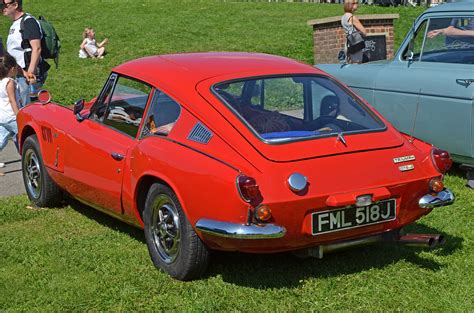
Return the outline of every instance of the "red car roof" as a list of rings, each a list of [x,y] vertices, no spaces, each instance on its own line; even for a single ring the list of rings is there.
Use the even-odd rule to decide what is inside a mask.
[[[192,53],[174,54],[145,57],[127,62],[114,68],[112,71],[125,75],[138,78],[152,84],[160,82],[169,83],[176,82],[176,78],[181,83],[191,83],[194,85],[202,80],[217,76],[235,74],[237,78],[240,73],[260,71],[268,73],[273,71],[276,75],[283,72],[292,73],[320,73],[320,71],[309,65],[284,57],[258,53],[232,52],[206,52],[202,53]]]

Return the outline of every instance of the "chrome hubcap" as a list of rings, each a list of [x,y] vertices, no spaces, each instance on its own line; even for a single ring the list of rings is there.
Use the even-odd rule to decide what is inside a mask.
[[[161,258],[164,262],[170,264],[175,260],[179,253],[180,235],[180,230],[179,215],[172,199],[166,195],[160,195],[155,200],[153,204],[152,219],[152,234],[154,243]]]
[[[39,161],[37,156],[35,152],[31,149],[26,152],[23,162],[24,166],[23,169],[27,185],[28,190],[31,196],[36,199],[39,198],[41,190],[41,170]]]

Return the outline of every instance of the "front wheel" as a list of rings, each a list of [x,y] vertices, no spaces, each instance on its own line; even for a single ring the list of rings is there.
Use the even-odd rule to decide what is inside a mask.
[[[28,196],[35,206],[40,207],[52,207],[60,204],[61,200],[61,191],[50,177],[43,163],[40,151],[38,140],[36,135],[27,137],[23,145],[22,152],[22,171],[25,188]]]
[[[209,251],[197,235],[190,224],[186,217],[178,199],[173,191],[166,185],[155,183],[151,187],[148,193],[145,205],[144,218],[144,226],[145,236],[150,256],[155,266],[166,272],[171,276],[177,279],[186,281],[197,278],[203,274],[207,267],[209,260]]]

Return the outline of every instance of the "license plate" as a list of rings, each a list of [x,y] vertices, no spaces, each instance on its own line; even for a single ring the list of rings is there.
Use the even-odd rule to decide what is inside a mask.
[[[396,219],[396,203],[395,199],[388,199],[367,206],[359,207],[351,207],[318,212],[312,214],[312,234],[316,235],[338,231],[355,228],[391,221]]]

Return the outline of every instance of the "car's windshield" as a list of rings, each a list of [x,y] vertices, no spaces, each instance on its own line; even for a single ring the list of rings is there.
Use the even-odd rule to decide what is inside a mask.
[[[385,129],[383,122],[354,96],[331,79],[323,76],[287,76],[285,77],[267,77],[220,83],[212,88],[219,96],[247,125],[263,139],[269,141],[285,141],[332,135],[340,133],[361,132]]]

